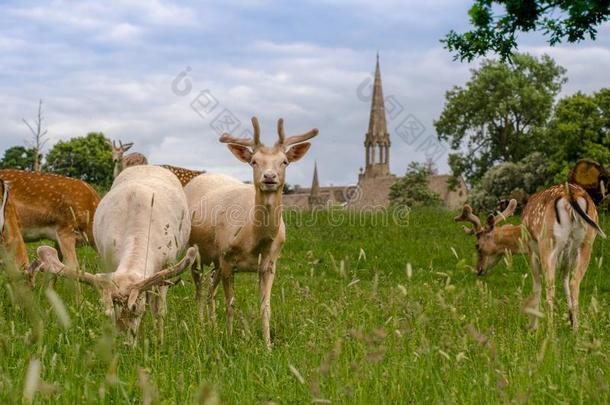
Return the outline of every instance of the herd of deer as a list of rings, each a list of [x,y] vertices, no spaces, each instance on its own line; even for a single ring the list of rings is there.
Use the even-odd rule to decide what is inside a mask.
[[[190,269],[194,280],[199,314],[205,313],[202,265],[212,268],[207,297],[207,306],[210,320],[215,320],[215,293],[221,280],[225,296],[227,333],[232,334],[235,272],[258,272],[263,336],[266,346],[271,347],[270,324],[271,305],[270,299],[277,261],[285,240],[285,229],[282,217],[282,197],[286,167],[302,158],[311,146],[307,141],[318,134],[317,128],[300,135],[286,137],[282,118],[277,123],[278,141],[271,147],[261,143],[260,127],[256,118],[252,118],[253,138],[238,138],[225,133],[220,139],[239,160],[250,165],[253,171],[253,183],[247,184],[227,176],[184,169],[172,166],[152,166],[140,153],[124,154],[133,144],[112,143],[115,180],[109,192],[101,199],[92,187],[82,181],[51,174],[14,170],[0,170],[0,227],[5,260],[13,260],[34,282],[37,272],[45,272],[90,284],[98,290],[106,313],[126,335],[127,340],[134,341],[147,301],[155,318],[159,337],[163,338],[166,297],[169,288],[186,269]],[[533,276],[533,292],[528,304],[534,314],[531,326],[537,327],[542,284],[541,269],[545,280],[549,319],[552,321],[556,268],[563,268],[562,278],[573,328],[578,328],[579,285],[588,267],[593,242],[597,234],[606,237],[599,226],[595,203],[605,197],[608,176],[605,170],[592,161],[581,161],[574,168],[568,183],[550,188],[532,196],[524,208],[520,225],[498,225],[515,212],[517,201],[511,200],[504,212],[489,216],[484,226],[467,204],[455,220],[472,222],[473,228],[464,227],[466,232],[477,237],[478,273],[482,274],[497,263],[506,252],[528,253]],[[81,243],[88,243],[97,250],[109,272],[94,274],[83,271],[79,266],[75,247]],[[50,245],[37,248],[37,258],[30,265],[24,241],[53,239],[61,254]]]

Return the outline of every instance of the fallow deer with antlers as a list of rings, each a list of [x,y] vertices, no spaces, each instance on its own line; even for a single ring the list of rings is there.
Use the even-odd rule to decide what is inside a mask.
[[[531,196],[523,210],[521,226],[512,225],[503,232],[492,232],[489,236],[481,229],[480,224],[467,207],[456,220],[467,220],[474,224],[473,232],[477,235],[480,268],[483,271],[507,250],[518,252],[527,251],[533,278],[533,289],[526,306],[530,311],[531,320],[530,327],[535,329],[538,325],[543,276],[545,282],[549,324],[553,322],[556,270],[559,266],[562,270],[561,278],[568,305],[570,320],[574,330],[578,329],[579,295],[580,284],[588,268],[594,240],[597,234],[605,239],[605,234],[599,226],[596,207],[588,193],[581,187],[575,184],[567,184],[554,186]],[[497,243],[488,245],[498,249],[486,249],[487,241],[480,238],[490,237]],[[512,211],[504,212],[503,218],[513,213],[514,206]],[[511,201],[512,206],[516,205],[516,201]]]
[[[270,300],[277,261],[285,240],[285,228],[282,216],[282,196],[286,169],[288,165],[301,159],[312,145],[306,141],[318,135],[318,129],[313,129],[301,135],[286,137],[282,119],[278,120],[278,141],[271,147],[265,146],[260,139],[260,128],[257,118],[251,118],[254,130],[253,138],[238,138],[225,133],[220,137],[220,142],[225,143],[238,160],[251,165],[253,172],[253,184],[246,184],[234,178],[218,174],[206,173],[195,178],[184,188],[193,220],[190,242],[199,247],[203,264],[214,266],[211,285],[208,292],[208,308],[211,320],[215,319],[214,297],[218,284],[222,280],[225,297],[228,336],[232,334],[234,298],[234,272],[258,272],[263,332],[265,344],[271,347],[270,324],[271,305]],[[197,288],[197,301],[201,307],[203,303],[201,276],[195,271],[193,275]]]
[[[108,142],[112,149],[113,173],[115,179],[125,168],[140,165],[148,165],[148,160],[145,155],[138,152],[135,152],[127,155],[123,155],[135,144],[131,143],[124,144],[119,139],[119,145],[113,140],[112,142],[108,141]]]
[[[93,244],[93,235],[92,230],[93,218],[100,199],[96,191],[88,184],[80,180],[52,174],[9,169],[0,170],[0,179],[9,184],[11,198],[15,208],[21,232],[25,241],[36,241],[44,238],[53,240],[59,245],[65,265],[75,268],[79,265],[76,252],[77,244],[88,243]]]
[[[128,340],[133,341],[145,308],[144,294],[151,289],[157,290],[150,298],[157,324],[159,338],[163,338],[164,317],[166,312],[166,297],[169,280],[176,277],[193,264],[197,255],[196,247],[189,248],[184,258],[176,265],[169,267],[187,247],[191,224],[186,201],[182,187],[174,175],[165,169],[154,166],[137,166],[125,170],[115,180],[111,189],[103,198],[95,215],[93,234],[100,254],[106,265],[115,270],[110,273],[93,274],[68,268],[59,262],[55,249],[45,246],[38,248],[38,258],[30,267],[29,273],[33,278],[38,270],[74,279],[91,285],[99,290],[106,314],[115,319],[120,330],[126,332]]]
[[[497,264],[506,252],[517,253],[526,253],[527,249],[521,238],[523,233],[521,225],[508,224],[500,226],[498,225],[513,214],[517,206],[517,201],[512,199],[504,211],[496,215],[488,215],[485,226],[483,226],[478,216],[474,214],[472,208],[467,204],[465,204],[461,214],[453,219],[456,221],[470,222],[473,226],[472,228],[464,226],[465,234],[473,235],[477,238],[476,247],[478,256],[478,260],[476,266],[477,274],[482,275]]]

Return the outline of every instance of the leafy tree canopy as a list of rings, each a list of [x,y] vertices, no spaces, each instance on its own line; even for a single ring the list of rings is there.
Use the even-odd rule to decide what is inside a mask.
[[[593,40],[596,38],[598,27],[610,17],[610,0],[476,0],[468,12],[473,29],[462,34],[451,30],[442,41],[447,49],[455,54],[456,59],[471,61],[477,57],[486,55],[490,51],[499,54],[502,60],[510,60],[513,52],[517,49],[517,36],[519,32],[540,32],[547,36],[550,46],[564,41],[572,43],[581,41],[589,38]]]
[[[84,137],[78,137],[65,141],[61,141],[54,145],[52,149],[48,152],[46,159],[45,170],[62,175],[81,179],[99,188],[103,189],[107,188],[112,184],[113,174],[112,154],[111,149],[105,137],[102,133],[90,133]]]
[[[429,189],[428,184],[428,177],[433,173],[433,168],[428,164],[423,164],[416,162],[411,162],[404,177],[398,179],[391,187],[389,196],[391,204],[395,206],[405,206],[409,207],[420,206],[439,206],[442,202],[440,196]]]
[[[465,87],[455,87],[446,93],[446,104],[438,120],[434,123],[439,139],[449,143],[454,152],[449,157],[449,164],[455,175],[463,175],[469,183],[475,185],[490,168],[499,163],[507,161],[515,162],[521,160],[538,147],[541,131],[550,117],[555,98],[565,81],[565,69],[555,63],[550,57],[545,55],[538,59],[529,55],[515,55],[513,64],[490,60],[484,61],[480,68],[472,70],[472,77]]]
[[[557,104],[552,118],[545,133],[542,148],[546,151],[554,177],[555,183],[564,182],[572,167],[579,159],[586,158],[592,159],[605,166],[610,164],[610,89],[603,89],[592,95],[587,95],[580,92],[562,99]]]
[[[28,148],[21,146],[14,146],[5,150],[4,155],[0,161],[0,168],[5,169],[11,168],[16,169],[33,171],[34,163],[34,156],[35,150],[32,148]]]
[[[498,203],[515,198],[522,207],[529,196],[552,183],[551,169],[545,156],[538,152],[534,152],[518,162],[505,162],[497,165],[487,171],[477,186],[472,189],[469,198],[469,202],[475,209],[490,212],[499,209]]]

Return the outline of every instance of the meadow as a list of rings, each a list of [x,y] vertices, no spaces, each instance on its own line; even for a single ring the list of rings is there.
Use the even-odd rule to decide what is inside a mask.
[[[145,315],[136,347],[126,346],[104,315],[96,292],[87,286],[76,287],[67,280],[58,280],[54,295],[41,278],[31,293],[18,276],[6,271],[0,277],[0,364],[0,402],[7,403],[26,401],[57,403],[279,403],[387,404],[392,403],[601,403],[610,400],[610,314],[610,280],[606,272],[610,257],[609,241],[596,240],[594,255],[581,288],[581,329],[575,334],[570,330],[563,290],[558,286],[555,325],[549,329],[544,321],[537,331],[530,332],[521,306],[531,290],[531,278],[525,256],[508,257],[488,274],[479,278],[472,270],[475,260],[474,238],[463,233],[461,225],[453,222],[454,213],[432,209],[417,209],[399,220],[384,214],[357,215],[319,213],[300,216],[287,214],[287,241],[279,263],[272,299],[272,351],[267,351],[261,337],[256,275],[236,274],[236,320],[234,337],[227,339],[224,327],[224,306],[221,289],[217,297],[218,326],[198,320],[191,275],[170,289],[164,343],[158,341],[151,315]],[[102,271],[93,251],[86,246],[78,251],[81,262],[88,271]],[[603,227],[608,233],[609,223],[603,215]],[[29,244],[32,255],[37,245]]]

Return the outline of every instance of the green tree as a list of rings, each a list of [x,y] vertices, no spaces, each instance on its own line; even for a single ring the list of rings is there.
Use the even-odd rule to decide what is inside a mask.
[[[111,149],[105,137],[102,133],[90,133],[86,136],[73,138],[67,141],[61,141],[54,145],[52,149],[47,153],[46,159],[45,170],[62,175],[81,179],[102,189],[106,189],[112,184],[113,174],[112,154]]]
[[[500,202],[515,198],[522,207],[525,203],[529,196],[552,183],[552,170],[547,159],[540,152],[535,152],[518,162],[505,162],[497,165],[487,171],[479,183],[470,191],[469,202],[475,209],[490,212],[498,209]]]
[[[550,163],[554,178],[557,183],[564,181],[575,162],[583,158],[593,159],[603,165],[610,165],[610,89],[603,89],[592,95],[587,95],[579,92],[560,100],[556,105],[553,116],[545,132],[544,147],[548,154]]]
[[[5,169],[11,168],[15,169],[26,170],[32,171],[34,167],[34,155],[35,151],[31,148],[26,148],[22,146],[14,146],[5,150],[4,155],[0,161],[0,168]]]
[[[427,164],[423,164],[416,162],[412,162],[408,167],[405,176],[398,179],[391,187],[389,196],[391,204],[395,206],[405,206],[409,207],[420,206],[439,206],[442,202],[440,196],[429,189],[428,184],[428,178],[432,173],[432,168]]]
[[[578,42],[588,38],[595,40],[598,27],[610,17],[610,0],[476,0],[468,12],[473,30],[460,34],[451,30],[442,41],[448,50],[455,53],[455,58],[470,61],[491,51],[499,54],[502,60],[510,59],[513,52],[517,47],[517,36],[519,32],[540,32],[547,36],[550,46],[565,41],[571,43]]]
[[[449,164],[455,176],[462,174],[470,184],[476,184],[488,169],[499,163],[507,161],[519,161],[538,147],[540,133],[551,115],[554,99],[565,81],[565,69],[555,63],[553,59],[545,55],[538,59],[528,55],[515,55],[513,64],[490,60],[484,61],[479,69],[473,69],[471,78],[465,87],[455,87],[446,93],[446,104],[438,120],[434,124],[440,141],[447,141],[455,152],[449,155]]]

